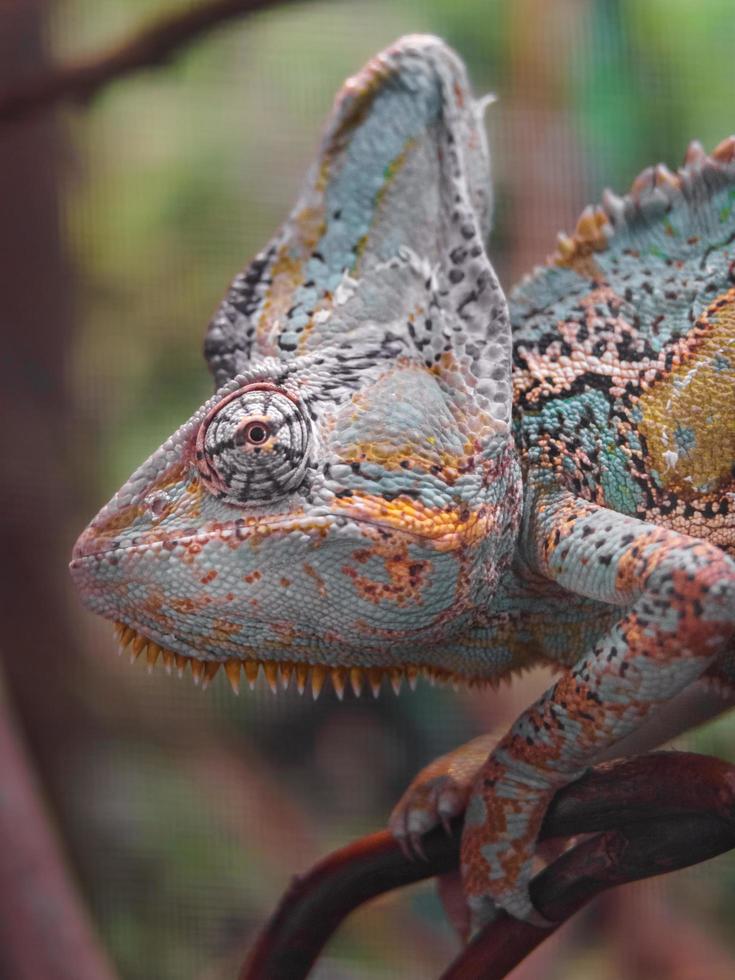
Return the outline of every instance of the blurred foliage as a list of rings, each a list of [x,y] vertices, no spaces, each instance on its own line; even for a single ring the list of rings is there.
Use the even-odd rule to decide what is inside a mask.
[[[731,3],[676,0],[566,0],[556,3],[502,0],[336,0],[285,7],[221,29],[168,67],[113,85],[90,108],[66,113],[72,152],[62,218],[74,264],[78,329],[69,382],[76,404],[74,441],[81,497],[90,513],[212,390],[200,353],[204,326],[233,274],[265,243],[293,201],[335,91],[370,55],[406,31],[430,31],[443,35],[466,58],[477,89],[500,94],[489,115],[498,215],[491,249],[505,283],[552,248],[555,233],[607,184],[623,189],[642,166],[663,158],[673,165],[694,135],[710,146],[734,128],[735,67]],[[205,697],[190,685],[117,667],[105,627],[74,608],[91,657],[81,685],[98,718],[99,737],[70,761],[68,801],[85,857],[83,872],[102,933],[127,980],[231,977],[251,935],[293,873],[351,836],[378,827],[409,777],[424,762],[492,724],[502,727],[546,682],[540,674],[491,699],[423,688],[413,697],[338,705],[331,695],[315,706],[291,693],[274,700],[264,689],[233,699],[220,680]],[[431,891],[423,889],[362,912],[330,951],[320,976],[419,978],[434,974],[455,947]],[[66,0],[57,4],[51,35],[54,52],[65,57],[96,50],[172,3],[155,0]],[[678,876],[667,886],[703,924],[715,920],[730,943],[735,862],[725,859]],[[574,929],[559,958],[558,975],[572,978],[610,969],[605,946],[591,924],[583,945]],[[732,758],[734,722],[724,718],[687,744]]]

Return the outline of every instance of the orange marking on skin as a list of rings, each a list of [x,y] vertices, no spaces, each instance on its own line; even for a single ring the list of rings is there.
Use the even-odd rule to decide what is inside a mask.
[[[217,578],[218,573],[215,569],[210,569],[206,574],[202,576],[200,580],[202,584],[209,584]]]
[[[334,511],[349,517],[373,521],[393,526],[396,530],[411,531],[431,540],[437,551],[451,551],[477,544],[484,541],[495,525],[495,510],[486,506],[473,510],[468,506],[448,508],[441,511],[431,508],[414,499],[398,497],[388,502],[381,496],[355,491],[351,497],[337,498],[333,506]]]
[[[220,637],[228,638],[232,635],[240,631],[242,625],[231,622],[225,618],[218,618],[213,621],[211,627],[210,634],[213,639]]]
[[[304,561],[303,566],[304,571],[316,584],[317,590],[320,598],[326,598],[327,594],[327,589],[325,581],[312,565]]]
[[[426,451],[432,448],[427,444],[407,443],[400,445],[387,441],[381,442],[378,437],[368,441],[349,445],[341,455],[341,460],[348,464],[355,462],[371,462],[393,471],[404,469],[420,472],[429,472],[440,479],[448,486],[452,486],[463,472],[468,469],[468,459],[443,451]]]
[[[188,503],[186,510],[187,515],[193,518],[197,518],[201,517],[201,505],[203,501],[205,493],[204,487],[199,480],[189,480],[184,486],[184,492],[192,498]]]
[[[187,598],[180,598],[168,597],[168,605],[176,612],[184,615],[198,612],[200,609],[209,604],[209,597],[198,597],[197,599]]]
[[[526,826],[524,832],[505,844],[496,854],[496,860],[503,873],[502,878],[493,877],[493,889],[501,891],[514,885],[521,873],[528,857],[532,852],[547,806],[553,795],[553,791],[535,792],[527,799],[522,795],[515,799],[496,796],[495,786],[508,775],[506,767],[491,757],[483,766],[480,773],[480,790],[486,810],[486,819],[481,827],[465,826],[462,854],[463,886],[468,895],[486,895],[488,890],[488,877],[492,869],[482,853],[482,848],[503,839],[508,834],[508,821],[510,816],[526,816]]]
[[[286,521],[279,520],[269,521],[259,516],[252,515],[237,519],[243,536],[231,535],[226,538],[226,543],[233,551],[245,543],[252,548],[256,548],[273,536],[286,535],[296,531],[309,534],[314,538],[323,538],[329,533],[329,527],[323,523],[320,518],[310,519],[303,516],[303,509],[293,509]],[[204,528],[204,534],[211,533],[214,537],[221,531],[232,529],[227,525],[214,525],[210,528]],[[248,534],[243,534],[246,529]]]
[[[373,100],[390,72],[388,66],[377,58],[371,60],[358,75],[353,76],[347,80],[339,94],[336,109],[345,113],[332,137],[328,150],[328,156],[335,156],[344,149],[349,136],[365,119],[372,105]]]
[[[674,538],[666,528],[655,528],[645,533],[637,535],[634,540],[620,555],[617,561],[617,566],[615,587],[620,597],[634,599],[640,591],[640,586],[643,576],[655,568],[674,544],[685,544],[686,538]],[[655,547],[663,543],[664,547]]]
[[[257,328],[257,337],[270,351],[276,347],[272,336],[282,326],[280,320],[292,305],[293,294],[302,281],[303,256],[293,257],[288,245],[282,245],[272,269],[272,284],[263,305]]]
[[[188,566],[194,564],[198,556],[202,550],[202,546],[197,542],[189,540],[182,542],[183,546],[183,552],[178,556],[178,560],[184,565]]]
[[[277,637],[279,642],[285,647],[290,647],[299,636],[297,628],[290,624],[280,623],[274,623],[270,625],[272,631]]]
[[[316,207],[305,207],[295,216],[296,234],[289,241],[281,246],[271,270],[272,283],[263,303],[256,330],[257,336],[265,351],[275,352],[275,336],[286,323],[286,313],[293,304],[293,295],[303,282],[303,267],[325,231],[323,204]]]
[[[734,631],[730,623],[705,620],[701,617],[699,604],[705,598],[709,583],[704,582],[699,578],[693,578],[683,570],[677,569],[672,574],[673,593],[684,598],[683,602],[679,600],[676,604],[679,611],[679,621],[677,625],[677,636],[682,635],[682,649],[678,652],[684,657],[709,657],[712,648],[710,642],[714,637],[724,641],[728,636],[732,636]],[[652,653],[659,659],[665,659],[660,649],[656,648]],[[711,579],[716,582],[718,570],[711,568]],[[727,568],[722,568],[721,573],[723,580],[727,574]]]
[[[362,575],[350,565],[343,566],[342,572],[352,579],[357,592],[362,598],[374,603],[392,602],[400,606],[409,604],[420,605],[422,601],[422,594],[432,567],[431,562],[424,560],[414,560],[409,558],[405,544],[396,555],[383,556],[383,563],[388,576],[388,582],[381,581]]]
[[[176,628],[176,617],[164,611],[164,595],[159,591],[154,589],[141,604],[141,618],[148,620],[157,624],[162,632],[175,634]]]

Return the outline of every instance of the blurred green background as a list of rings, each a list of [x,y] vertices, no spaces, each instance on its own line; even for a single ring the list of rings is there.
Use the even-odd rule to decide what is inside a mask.
[[[490,252],[506,287],[552,250],[557,230],[573,227],[578,212],[607,186],[623,191],[641,168],[660,159],[675,167],[693,136],[710,148],[735,128],[735,35],[732,0],[562,0],[553,4],[539,0],[336,0],[282,6],[222,27],[166,66],[110,85],[92,103],[0,134],[0,149],[9,168],[28,160],[28,200],[42,198],[55,246],[23,284],[30,322],[6,344],[6,395],[27,376],[34,383],[30,423],[46,436],[42,451],[17,444],[20,464],[2,482],[20,530],[15,548],[25,556],[5,591],[8,634],[19,637],[8,659],[8,681],[100,934],[124,980],[222,980],[233,977],[251,939],[289,880],[328,850],[380,826],[413,773],[434,756],[483,730],[502,729],[549,681],[541,670],[492,695],[431,689],[371,701],[325,696],[315,705],[291,692],[274,698],[264,686],[235,698],[221,677],[205,695],[192,685],[117,659],[109,626],[82,612],[66,580],[65,563],[76,533],[141,460],[207,397],[212,387],[200,353],[205,325],[231,278],[268,239],[295,199],[335,90],[373,54],[406,31],[441,34],[466,60],[477,92],[500,96],[486,116],[495,169],[496,221]],[[674,876],[623,889],[581,914],[516,972],[516,978],[708,978],[735,976],[735,857],[727,856]],[[329,947],[315,977],[418,979],[437,975],[458,949],[429,885],[388,897],[355,916]],[[157,0],[63,0],[35,6],[32,35],[6,59],[2,80],[29,74],[44,58],[73,59],[95,52],[176,3]],[[735,760],[735,723],[725,718],[678,744]],[[14,231],[0,247],[39,254]]]

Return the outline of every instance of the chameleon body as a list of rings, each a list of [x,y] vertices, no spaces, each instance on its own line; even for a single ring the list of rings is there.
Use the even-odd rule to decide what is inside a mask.
[[[577,777],[592,760],[705,674],[729,690],[735,628],[735,140],[726,141],[709,157],[694,143],[679,173],[656,167],[642,173],[625,199],[607,193],[601,207],[584,211],[573,237],[561,237],[557,253],[511,294],[510,313],[484,248],[490,220],[490,181],[480,102],[473,99],[461,61],[437,38],[410,35],[372,60],[338,95],[318,158],[295,209],[271,244],[235,280],[208,331],[204,350],[219,390],[128,481],[80,536],[70,567],[88,607],[116,621],[124,643],[208,682],[222,665],[236,687],[242,668],[252,683],[261,665],[269,681],[321,688],[328,673],[337,691],[428,676],[490,682],[532,663],[554,663],[563,672],[484,759],[467,746],[419,776],[393,812],[391,829],[410,841],[467,804],[462,851],[463,885],[477,922],[498,907],[532,919],[527,889],[537,832],[548,801],[559,786]]]

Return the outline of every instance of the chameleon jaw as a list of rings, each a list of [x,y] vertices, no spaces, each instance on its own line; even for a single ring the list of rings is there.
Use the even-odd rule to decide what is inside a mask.
[[[460,683],[471,687],[492,684],[492,679],[466,676],[431,666],[407,665],[392,667],[338,667],[309,662],[277,661],[262,658],[252,659],[202,660],[169,651],[130,626],[116,621],[114,628],[121,655],[128,648],[131,664],[144,655],[150,674],[160,659],[169,675],[176,669],[179,677],[183,677],[187,667],[191,668],[192,680],[205,691],[222,667],[234,693],[240,694],[241,671],[251,690],[254,690],[261,670],[272,693],[288,689],[292,676],[299,695],[310,687],[314,701],[318,698],[328,677],[337,696],[341,701],[348,684],[356,697],[369,687],[375,699],[380,693],[384,679],[388,680],[395,694],[400,694],[404,680],[412,691],[416,689],[418,680],[422,675],[431,685],[451,683],[456,688]]]

